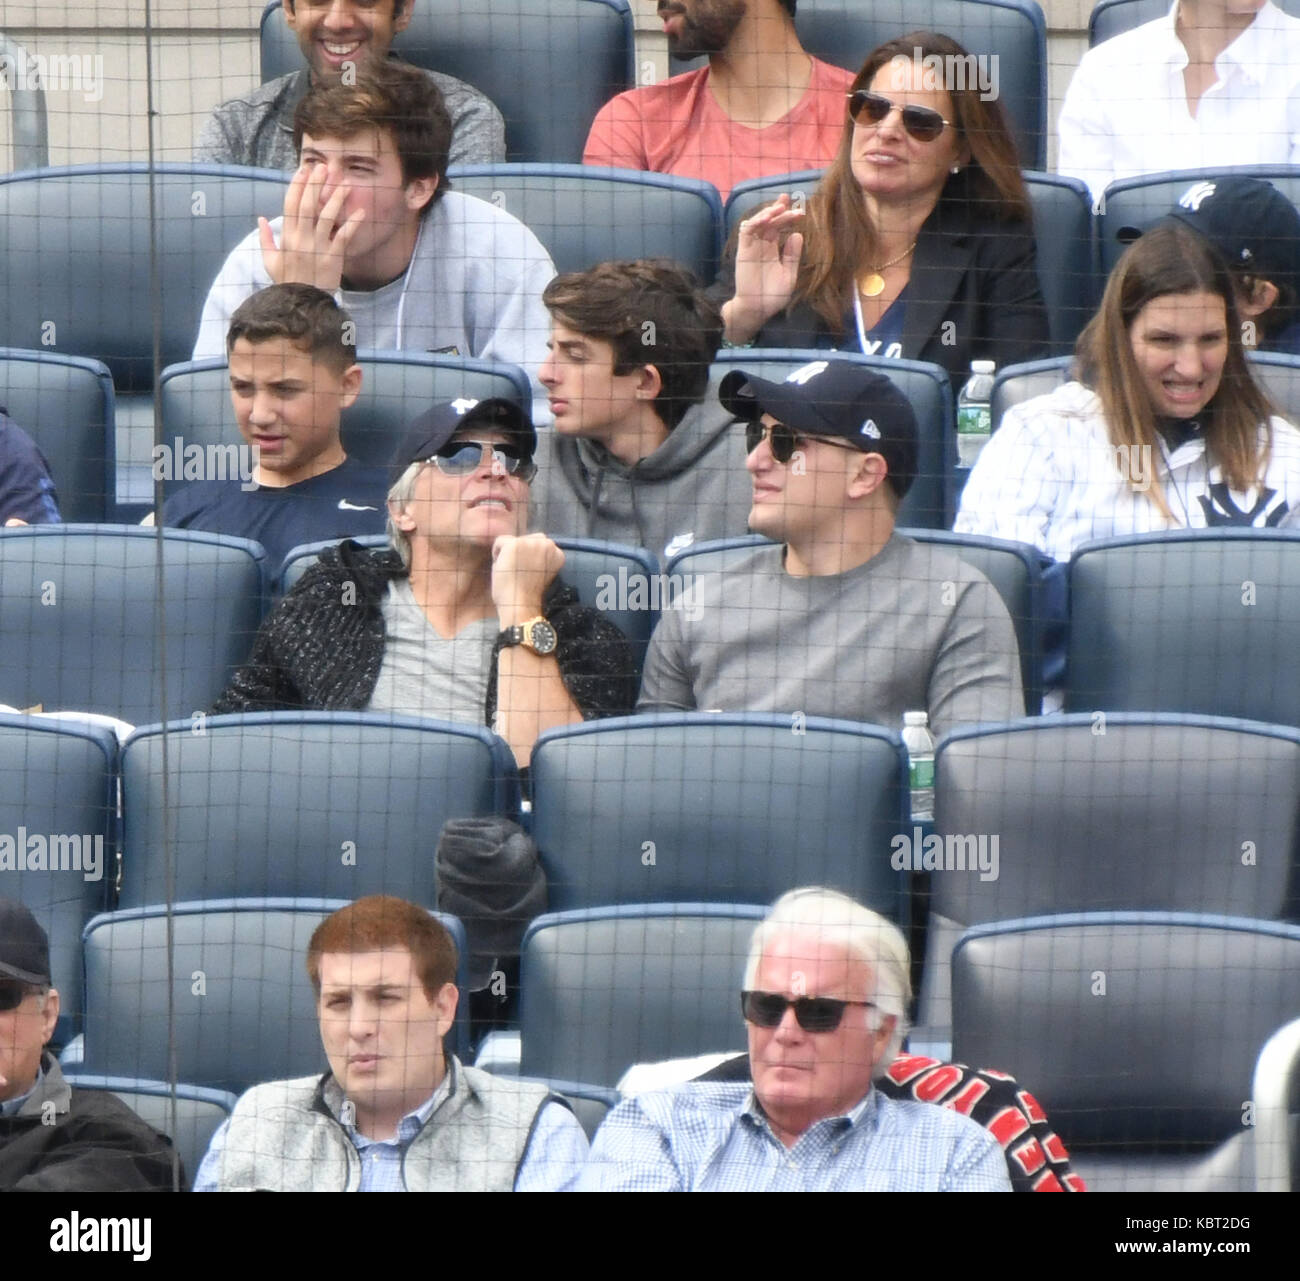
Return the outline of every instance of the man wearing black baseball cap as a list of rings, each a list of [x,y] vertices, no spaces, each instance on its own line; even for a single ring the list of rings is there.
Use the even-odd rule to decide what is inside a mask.
[[[1268,181],[1245,176],[1207,177],[1190,184],[1166,216],[1186,224],[1210,241],[1225,259],[1233,276],[1237,307],[1247,331],[1243,336],[1245,346],[1300,356],[1300,213],[1288,198]],[[1125,225],[1116,232],[1116,238],[1125,245],[1139,237],[1140,229]]]
[[[17,901],[0,898],[0,1191],[87,1192],[169,1190],[173,1189],[173,1151],[168,1141],[151,1129],[109,1092],[74,1089],[63,1079],[57,1059],[43,1048],[52,1036],[60,1013],[59,993],[51,985],[48,938],[31,912]],[[176,1165],[176,1185],[183,1186],[184,1173]]]
[[[494,725],[526,766],[536,736],[547,728],[630,711],[637,689],[633,656],[622,633],[598,613],[579,604],[576,592],[557,577],[565,555],[544,533],[526,534],[535,442],[533,423],[521,407],[508,399],[462,399],[433,406],[414,421],[395,455],[387,501],[390,548],[374,552],[349,541],[324,553],[262,624],[251,655],[212,709],[217,712],[289,709],[372,710]]]
[[[778,383],[737,371],[723,381],[722,404],[746,424],[749,472],[754,489],[749,528],[781,545],[759,547],[718,574],[701,576],[694,586],[696,622],[669,611],[656,629],[647,657],[639,710],[751,710],[862,720],[897,729],[906,710],[927,710],[935,736],[959,724],[1024,715],[1017,643],[1007,610],[982,574],[942,547],[916,542],[894,532],[897,507],[913,481],[917,463],[917,425],[909,403],[889,379],[854,361],[814,360]]]

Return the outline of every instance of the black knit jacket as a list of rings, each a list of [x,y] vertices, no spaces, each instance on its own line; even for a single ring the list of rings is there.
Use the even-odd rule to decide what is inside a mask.
[[[395,550],[368,550],[349,540],[326,551],[262,623],[250,656],[212,707],[213,714],[277,710],[363,710],[373,695],[384,655],[386,631],[381,607],[390,581],[407,574]],[[625,714],[633,709],[639,689],[631,648],[620,630],[594,610],[579,605],[576,591],[556,578],[543,596],[543,612],[557,632],[557,658],[565,686],[586,719]],[[491,726],[496,714],[498,649],[494,650],[483,721]]]

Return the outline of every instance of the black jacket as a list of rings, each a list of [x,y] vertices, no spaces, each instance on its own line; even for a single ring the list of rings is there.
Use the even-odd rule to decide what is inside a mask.
[[[395,550],[370,551],[349,540],[325,552],[261,624],[249,660],[238,670],[212,708],[213,714],[277,710],[363,710],[371,700],[383,660],[386,634],[382,606],[389,582],[406,573]],[[543,597],[543,612],[557,632],[557,656],[565,686],[586,719],[630,713],[636,702],[638,680],[629,644],[621,632],[597,612],[579,605],[576,591],[556,579]],[[494,650],[483,722],[490,726],[496,717],[497,663]]]
[[[970,361],[989,358],[1002,366],[1050,356],[1048,319],[1037,276],[1035,238],[1028,223],[991,221],[972,214],[970,205],[952,194],[943,197],[921,229],[908,281],[902,336],[902,358],[936,363],[948,371],[955,395],[969,376]],[[755,346],[859,350],[852,308],[848,311],[844,333],[836,337],[823,317],[806,303],[796,302],[770,319],[757,334]],[[720,279],[720,295],[729,298],[734,291],[734,274]]]
[[[0,1192],[27,1191],[74,1193],[133,1191],[170,1191],[173,1187],[173,1149],[169,1140],[146,1125],[131,1109],[109,1092],[74,1090],[65,1082],[55,1058],[47,1052],[42,1059],[43,1081],[16,1116],[0,1117]],[[179,1173],[181,1190],[187,1186],[183,1169]]]

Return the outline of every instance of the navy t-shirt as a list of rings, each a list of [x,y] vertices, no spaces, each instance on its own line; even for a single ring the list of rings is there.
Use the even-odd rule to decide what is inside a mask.
[[[255,540],[265,547],[271,572],[276,572],[290,550],[303,543],[381,534],[385,531],[388,480],[387,469],[364,465],[350,457],[334,469],[288,487],[255,487],[245,491],[238,479],[190,482],[167,499],[163,505],[162,524],[168,527],[200,530]]]
[[[61,519],[54,484],[45,459],[33,439],[0,409],[0,528],[11,518],[18,518],[30,524],[58,523]]]

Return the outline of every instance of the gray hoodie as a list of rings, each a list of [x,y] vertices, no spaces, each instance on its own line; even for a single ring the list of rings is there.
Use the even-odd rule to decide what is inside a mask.
[[[531,488],[531,527],[555,537],[586,537],[647,548],[664,564],[673,555],[705,540],[745,535],[752,496],[751,480],[746,469],[743,425],[733,422],[716,398],[716,387],[711,385],[705,400],[692,408],[659,448],[630,467],[613,457],[600,443],[551,431],[539,433],[537,459],[540,468]]]

